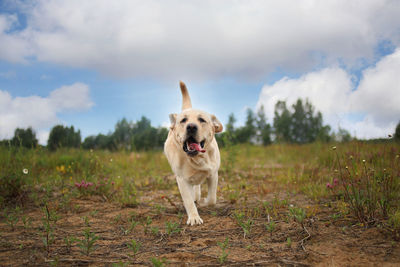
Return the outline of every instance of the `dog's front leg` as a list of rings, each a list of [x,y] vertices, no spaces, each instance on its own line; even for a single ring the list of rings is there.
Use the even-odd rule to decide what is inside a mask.
[[[213,206],[216,204],[217,196],[218,175],[218,172],[216,172],[207,179],[208,191],[207,197],[204,204],[207,206]]]
[[[193,225],[198,224],[202,224],[203,222],[199,215],[196,207],[194,202],[194,198],[193,185],[190,184],[185,180],[180,177],[177,176],[177,179],[178,187],[180,191],[188,217],[187,224]]]
[[[194,200],[198,203],[200,202],[201,198],[201,185],[195,185],[193,186],[194,194]]]

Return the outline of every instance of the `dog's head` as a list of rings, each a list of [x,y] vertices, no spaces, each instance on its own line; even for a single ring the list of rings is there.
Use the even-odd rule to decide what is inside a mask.
[[[215,116],[203,111],[197,110],[191,108],[191,102],[185,85],[181,81],[181,87],[183,98],[183,105],[182,107],[183,111],[179,114],[170,114],[171,128],[176,142],[188,156],[194,156],[198,155],[199,151],[204,152],[207,150],[208,146],[213,140],[215,133],[221,132],[223,128],[222,124]]]

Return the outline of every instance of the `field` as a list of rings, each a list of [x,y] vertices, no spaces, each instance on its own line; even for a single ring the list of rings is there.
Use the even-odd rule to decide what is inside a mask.
[[[394,143],[370,144],[359,142],[341,144],[277,145],[263,147],[247,145],[222,148],[222,164],[219,174],[218,199],[216,207],[198,209],[205,224],[191,227],[186,225],[187,218],[174,177],[162,152],[120,152],[73,150],[59,150],[53,153],[41,148],[33,150],[0,147],[0,203],[2,207],[0,226],[0,261],[2,266],[38,265],[43,266],[69,266],[73,265],[106,266],[187,266],[327,266],[400,266],[400,158],[400,146]],[[203,187],[203,196],[207,193]]]

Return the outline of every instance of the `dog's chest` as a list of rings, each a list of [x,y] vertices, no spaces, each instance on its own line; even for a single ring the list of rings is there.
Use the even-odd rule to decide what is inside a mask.
[[[205,179],[209,177],[210,176],[209,172],[205,171],[195,171],[197,172],[193,172],[193,174],[188,176],[187,179],[187,180],[190,184],[197,185],[203,183]]]

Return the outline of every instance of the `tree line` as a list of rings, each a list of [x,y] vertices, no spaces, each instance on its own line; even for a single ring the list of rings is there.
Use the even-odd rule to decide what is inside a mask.
[[[344,129],[340,128],[334,133],[329,125],[324,125],[322,113],[315,110],[314,106],[307,100],[299,99],[289,108],[285,101],[279,101],[275,104],[273,121],[269,124],[262,105],[256,113],[247,108],[245,125],[235,128],[236,119],[233,113],[230,114],[224,132],[216,135],[217,142],[221,146],[244,143],[250,143],[262,145],[268,145],[272,143],[292,143],[303,144],[317,141],[324,142],[338,141],[345,142],[352,140],[350,133]],[[87,149],[107,149],[112,151],[123,150],[129,151],[162,149],[165,140],[168,134],[168,129],[163,127],[153,127],[150,120],[143,116],[140,120],[133,122],[124,118],[116,123],[114,131],[108,134],[100,134],[86,137],[82,142],[80,130],[76,130],[73,126],[56,125],[51,129],[47,144],[49,151],[64,147],[71,147]],[[13,139],[0,141],[0,144],[33,148],[38,146],[38,141],[35,133],[31,127],[24,129],[16,128]],[[400,141],[400,121],[395,130],[393,138]]]

